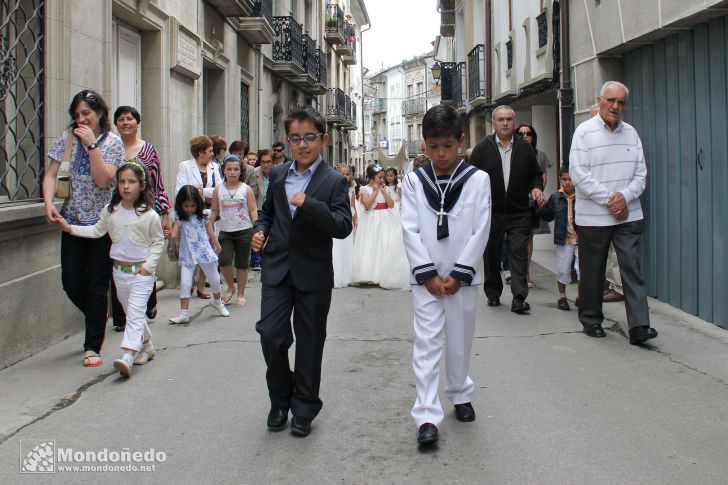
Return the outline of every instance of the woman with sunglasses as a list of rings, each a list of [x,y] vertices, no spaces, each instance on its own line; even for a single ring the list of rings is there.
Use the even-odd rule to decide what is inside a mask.
[[[49,162],[43,181],[43,193],[45,205],[45,216],[48,223],[55,224],[61,217],[72,224],[83,226],[94,226],[99,219],[101,211],[110,201],[113,193],[117,168],[124,163],[124,146],[120,137],[110,131],[109,108],[101,96],[94,90],[83,90],[74,96],[68,111],[71,121],[69,128],[55,142],[48,153]],[[109,256],[111,241],[108,235],[98,239],[88,239],[63,233],[61,237],[61,275],[63,288],[71,302],[84,314],[86,326],[83,363],[84,367],[96,367],[102,365],[100,351],[104,339],[108,308],[107,295],[112,274],[112,261]],[[54,198],[59,170],[69,138],[73,144],[70,155],[71,191],[60,212],[55,209]]]
[[[517,128],[517,132],[522,136],[524,140],[531,144],[536,154],[537,161],[542,172],[544,188],[546,187],[548,176],[548,169],[552,167],[553,163],[543,151],[537,148],[537,141],[538,137],[535,129],[530,125],[526,123],[521,123]],[[532,231],[528,241],[528,266],[527,279],[529,288],[533,286],[530,275],[530,267],[533,249],[533,238],[535,234],[550,234],[549,223],[539,217],[534,220],[532,227]]]

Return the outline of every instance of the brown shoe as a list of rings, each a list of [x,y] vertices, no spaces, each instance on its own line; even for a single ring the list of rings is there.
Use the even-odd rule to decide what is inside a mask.
[[[607,289],[603,294],[603,302],[616,302],[623,301],[624,299],[624,295],[612,289]]]

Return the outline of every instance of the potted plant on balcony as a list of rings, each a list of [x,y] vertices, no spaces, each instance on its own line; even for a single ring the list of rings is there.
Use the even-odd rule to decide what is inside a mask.
[[[334,29],[338,27],[338,21],[337,19],[333,17],[330,17],[326,19],[326,27],[330,29]]]

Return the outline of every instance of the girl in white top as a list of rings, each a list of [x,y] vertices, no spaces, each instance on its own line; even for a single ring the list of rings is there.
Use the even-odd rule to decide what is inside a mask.
[[[354,234],[352,230],[352,233],[344,239],[333,239],[332,256],[334,275],[334,288],[341,288],[349,286],[353,281],[353,276]],[[336,168],[347,180],[349,187],[349,199],[353,218],[354,228],[357,224],[356,198],[355,191],[355,184],[351,172],[350,166],[345,164],[339,164]]]
[[[401,193],[401,189],[398,177],[398,173],[397,169],[393,167],[388,167],[385,173],[385,182],[391,196],[394,202],[394,208],[398,210],[400,209]]]
[[[55,219],[64,231],[79,237],[99,238],[108,233],[112,241],[110,256],[113,261],[113,275],[118,297],[126,314],[126,325],[121,346],[123,352],[121,358],[114,361],[114,367],[125,377],[130,377],[133,364],[141,365],[154,358],[155,352],[145,314],[147,301],[155,283],[154,274],[157,264],[164,249],[164,237],[160,220],[153,208],[148,181],[148,170],[136,161],[124,163],[116,172],[117,188],[114,192],[110,204],[102,210],[99,221],[93,226],[70,225],[60,216]]]
[[[210,224],[220,216],[219,226],[220,230],[218,238],[221,249],[219,256],[220,269],[227,285],[227,289],[223,298],[224,303],[230,303],[236,292],[233,274],[233,261],[235,266],[237,275],[237,297],[235,305],[241,307],[247,305],[244,295],[248,277],[253,223],[257,220],[257,208],[256,199],[252,188],[240,180],[244,167],[243,163],[237,155],[227,155],[222,164],[225,181],[215,188],[212,200]]]
[[[385,185],[385,174],[382,166],[370,165],[367,169],[368,184],[360,188],[360,198],[364,211],[359,213],[358,228],[354,243],[354,251],[353,278],[355,283],[376,284],[385,289],[409,289],[409,265],[406,257],[399,211],[394,209],[395,205],[391,190]]]

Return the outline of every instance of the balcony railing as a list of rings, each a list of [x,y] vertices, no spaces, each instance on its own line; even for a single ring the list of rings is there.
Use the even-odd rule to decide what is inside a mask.
[[[347,95],[345,95],[345,104],[344,113],[347,123],[351,123],[352,102],[351,98]]]
[[[426,102],[425,98],[416,98],[412,99],[409,99],[402,101],[402,109],[405,115],[409,115],[424,114],[426,110]]]
[[[356,32],[354,26],[346,22],[344,30],[344,42],[336,46],[336,50],[339,55],[342,56],[342,61],[348,65],[356,64],[356,51],[357,47],[356,36]]]
[[[338,88],[329,88],[327,91],[327,121],[334,123],[343,123],[346,119],[346,97],[343,91]]]
[[[341,44],[345,42],[345,30],[347,24],[343,12],[337,4],[331,4],[327,6],[325,26],[326,38],[331,44]]]
[[[302,36],[302,27],[297,23],[293,17],[287,16],[273,18],[273,27],[275,34],[275,38],[273,44],[273,60],[277,62],[289,62],[303,71],[305,66]]]
[[[477,104],[473,102],[477,100],[481,102],[485,102],[486,92],[485,49],[484,44],[477,44],[468,54],[468,86],[469,100],[471,104]]]
[[[440,62],[441,70],[441,78],[440,82],[441,88],[441,101],[452,104],[454,100],[453,83],[453,79],[455,76],[455,70],[458,64],[451,62]]]
[[[273,22],[272,9],[272,0],[255,0],[253,4],[251,16],[241,17],[238,18],[238,29],[241,35],[254,44],[271,44],[275,38],[275,33],[272,26]]]
[[[356,102],[352,100],[351,103],[351,121],[354,127],[358,126],[357,125],[357,106]]]
[[[317,67],[316,75],[317,83],[320,86],[325,90],[328,82],[327,73],[327,60],[326,53],[321,50],[322,49],[317,49],[316,53]],[[323,94],[323,92],[320,93]]]
[[[456,65],[453,77],[453,105],[457,108],[465,107],[465,94],[464,90],[466,86],[466,75],[465,62],[458,62]]]
[[[253,8],[252,17],[258,17],[265,18],[272,26],[273,20],[273,13],[272,0],[255,0]]]
[[[374,98],[373,101],[372,105],[372,109],[374,113],[383,112],[387,111],[386,100],[383,98]]]
[[[315,43],[311,37],[307,34],[304,34],[302,39],[304,56],[304,71],[311,82],[318,82],[318,77],[317,72],[318,70],[317,51]]]

